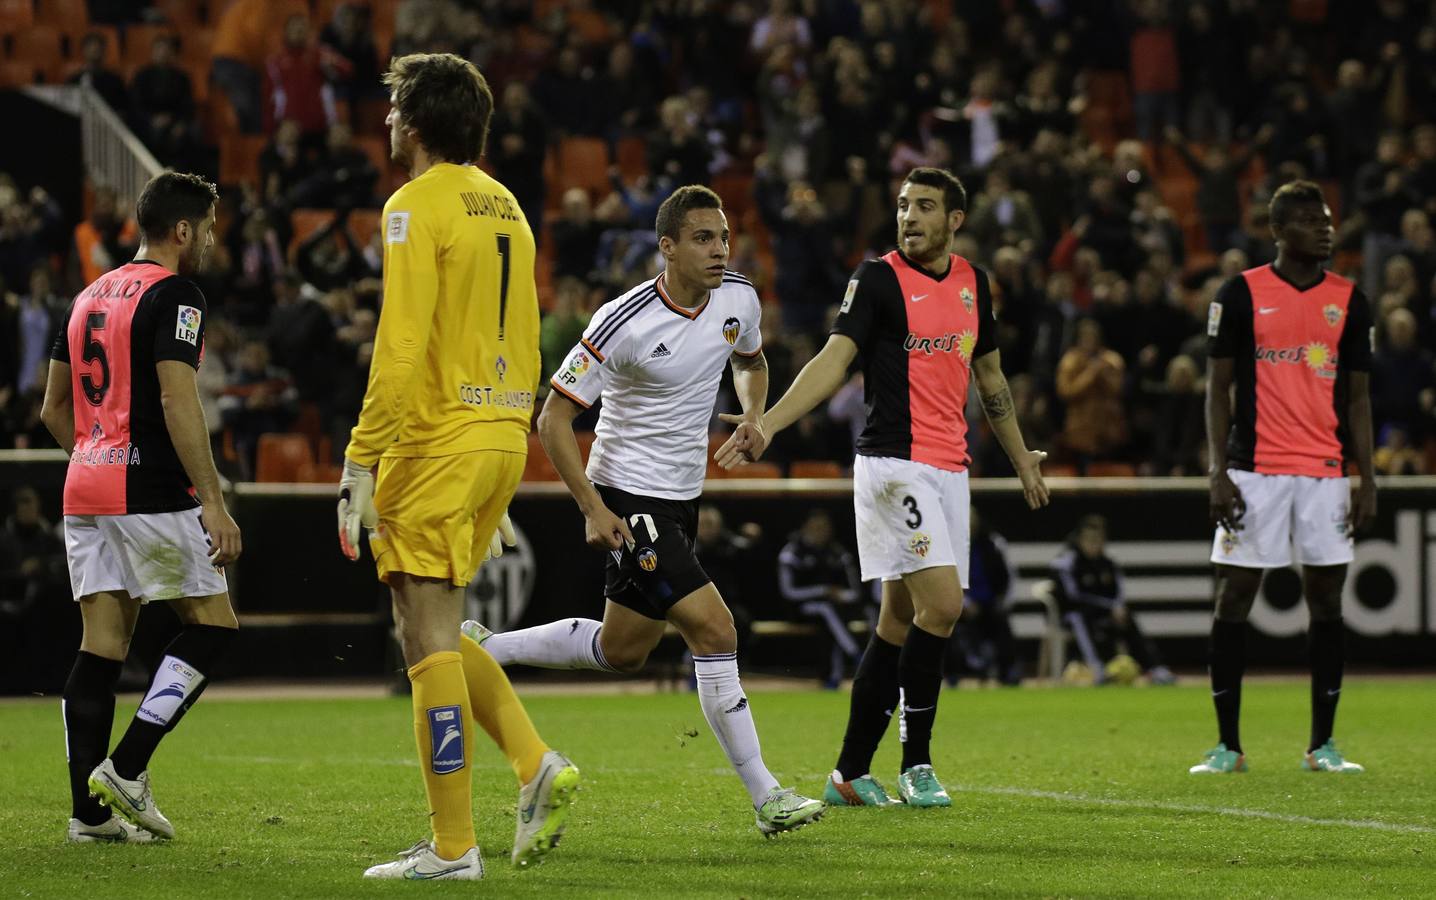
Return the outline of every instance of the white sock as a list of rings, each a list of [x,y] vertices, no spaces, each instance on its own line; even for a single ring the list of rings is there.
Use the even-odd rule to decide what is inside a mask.
[[[535,627],[493,635],[481,645],[500,665],[521,664],[554,669],[579,669],[615,671],[603,658],[598,638],[602,623],[596,620],[575,618],[561,620]]]
[[[750,794],[755,808],[763,803],[771,789],[778,787],[778,783],[765,766],[750,706],[741,689],[735,653],[707,656],[694,655],[694,666],[700,702],[705,716],[719,743]]]

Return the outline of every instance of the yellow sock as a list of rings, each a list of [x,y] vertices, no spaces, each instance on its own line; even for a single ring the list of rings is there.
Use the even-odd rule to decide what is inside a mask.
[[[471,715],[469,696],[465,684],[462,656],[456,651],[433,653],[407,671],[413,687],[412,700],[416,740],[429,805],[436,853],[444,859],[455,860],[476,845],[472,811],[471,760],[473,756],[473,734],[468,722]]]
[[[544,755],[550,748],[542,741],[501,666],[473,640],[464,635],[461,640],[463,672],[474,717],[508,758],[521,785],[530,782],[537,773]]]

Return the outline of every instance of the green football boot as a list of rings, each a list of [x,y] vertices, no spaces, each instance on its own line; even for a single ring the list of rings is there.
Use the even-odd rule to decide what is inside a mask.
[[[869,774],[849,781],[842,780],[839,772],[835,771],[827,778],[823,798],[824,802],[832,806],[874,806],[878,807],[895,805],[900,802],[890,797],[881,784]]]
[[[899,795],[902,801],[913,807],[950,807],[952,802],[948,794],[937,779],[931,765],[923,764],[910,767],[901,774],[898,781]]]
[[[798,795],[794,790],[774,787],[769,793],[764,803],[756,809],[756,824],[761,833],[770,838],[778,833],[795,830],[819,819],[827,809],[823,802]]]
[[[1322,746],[1305,754],[1302,765],[1304,770],[1311,771],[1357,774],[1364,772],[1364,766],[1345,760],[1333,741],[1329,739]]]
[[[1224,743],[1220,743],[1215,747],[1204,754],[1202,762],[1189,768],[1189,774],[1221,774],[1247,771],[1244,754],[1227,749]]]

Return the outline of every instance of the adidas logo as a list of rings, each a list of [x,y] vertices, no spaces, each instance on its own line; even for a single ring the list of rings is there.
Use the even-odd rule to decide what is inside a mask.
[[[664,343],[660,343],[653,351],[650,356],[650,358],[658,358],[670,356],[671,352]]]

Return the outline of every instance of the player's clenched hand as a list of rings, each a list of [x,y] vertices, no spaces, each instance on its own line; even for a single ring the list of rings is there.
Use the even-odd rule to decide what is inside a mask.
[[[338,510],[338,531],[341,550],[351,561],[358,559],[360,526],[371,530],[378,525],[378,515],[373,503],[374,479],[370,469],[346,459],[340,483]]]
[[[208,536],[210,543],[209,559],[214,566],[221,567],[237,560],[242,551],[241,530],[222,504],[201,506],[201,522]]]
[[[1048,505],[1050,498],[1049,492],[1039,466],[1048,457],[1045,451],[1029,450],[1018,459],[1015,467],[1023,488],[1024,497],[1030,509],[1035,510]]]
[[[1224,469],[1218,469],[1210,475],[1210,517],[1212,522],[1232,534],[1242,529],[1241,521],[1247,507],[1241,493]]]
[[[504,551],[504,546],[516,547],[516,538],[513,525],[506,510],[497,526],[495,533],[491,538],[486,559],[496,559],[502,556]]]
[[[1376,487],[1373,479],[1362,478],[1357,488],[1352,491],[1347,526],[1348,535],[1353,535],[1364,532],[1374,519],[1377,511]]]
[[[626,546],[632,547],[634,542],[631,532],[626,522],[602,504],[597,509],[585,515],[585,538],[588,545],[597,549],[618,550]]]
[[[735,414],[720,414],[720,421],[738,426],[734,432],[715,454],[715,460],[721,468],[727,470],[757,461],[766,449],[769,441],[760,421],[754,421]]]

